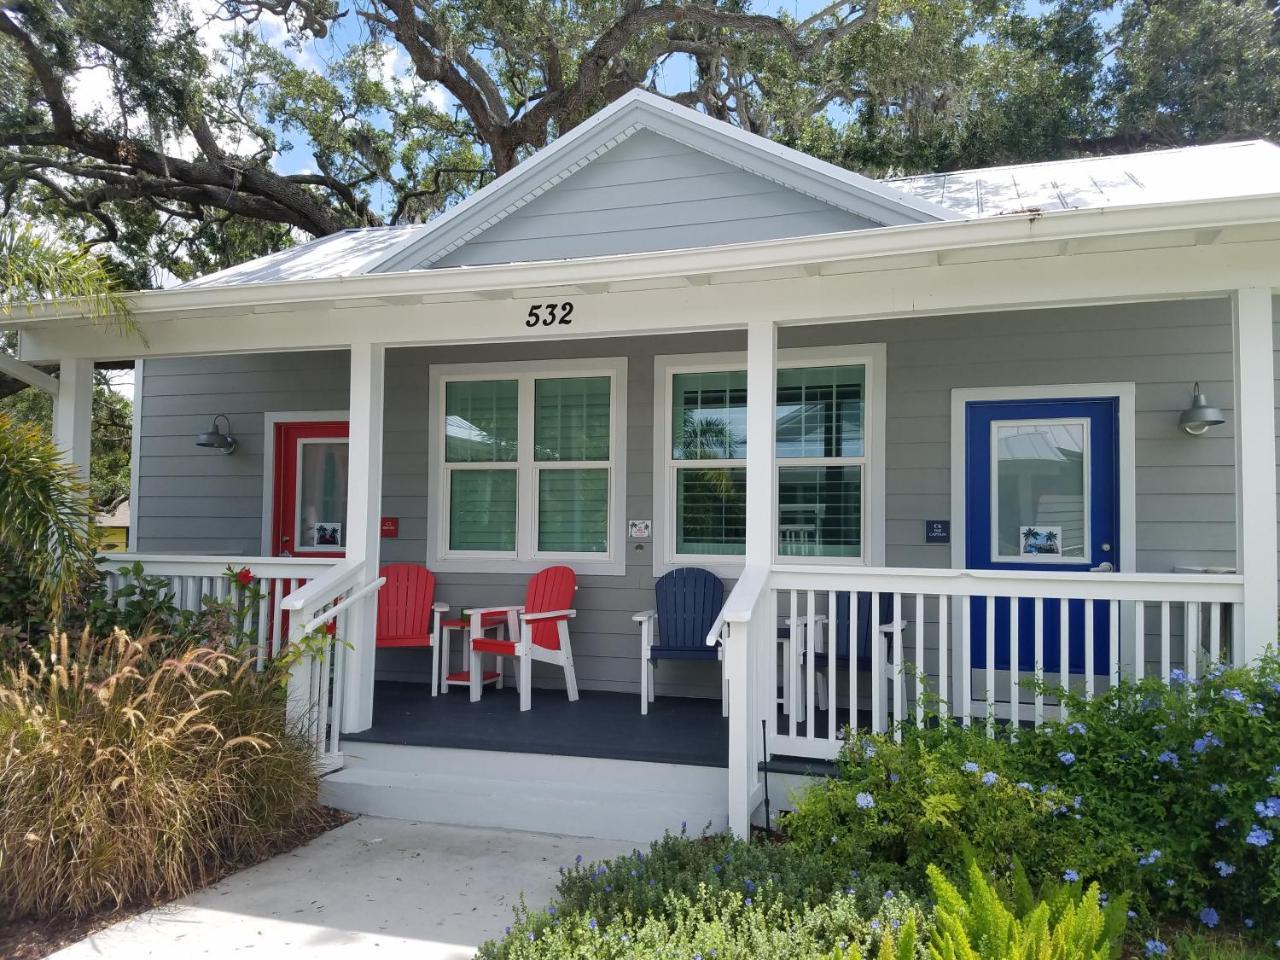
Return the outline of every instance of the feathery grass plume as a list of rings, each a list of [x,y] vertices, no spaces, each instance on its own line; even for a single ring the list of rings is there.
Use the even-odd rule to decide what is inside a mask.
[[[4,669],[0,684],[0,917],[83,915],[100,908],[132,902],[163,901],[186,894],[234,865],[254,861],[310,831],[318,821],[316,762],[308,742],[285,722],[282,679],[273,666],[259,673],[251,656],[193,643],[176,650],[161,637],[132,638],[120,631],[99,639],[86,632],[74,643],[63,633],[50,646],[50,652]]]

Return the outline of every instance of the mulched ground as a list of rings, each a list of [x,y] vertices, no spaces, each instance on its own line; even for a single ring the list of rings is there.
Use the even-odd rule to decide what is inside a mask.
[[[29,919],[0,924],[0,960],[39,960],[106,927],[162,904],[158,902],[140,902],[78,918]],[[244,862],[228,868],[212,878],[209,885],[253,864],[304,845],[325,833],[354,819],[352,814],[325,806],[318,821],[310,831],[290,837],[288,841],[254,861]]]

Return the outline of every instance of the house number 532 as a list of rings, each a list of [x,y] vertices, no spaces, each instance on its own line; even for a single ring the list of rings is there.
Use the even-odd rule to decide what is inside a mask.
[[[534,328],[540,325],[545,327],[560,324],[568,325],[572,322],[571,317],[574,310],[574,304],[568,301],[559,303],[534,304],[529,309],[525,323],[526,327]]]

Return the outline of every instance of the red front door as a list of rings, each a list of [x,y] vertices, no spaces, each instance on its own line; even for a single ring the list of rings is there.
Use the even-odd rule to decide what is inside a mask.
[[[272,552],[278,556],[341,557],[345,555],[349,424],[345,421],[298,421],[274,424],[274,470],[272,532]]]

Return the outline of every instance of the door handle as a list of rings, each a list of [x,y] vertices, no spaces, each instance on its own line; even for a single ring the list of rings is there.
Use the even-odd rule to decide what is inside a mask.
[[[1105,561],[1094,567],[1090,568],[1090,572],[1109,573],[1114,572],[1114,566],[1110,561]]]

